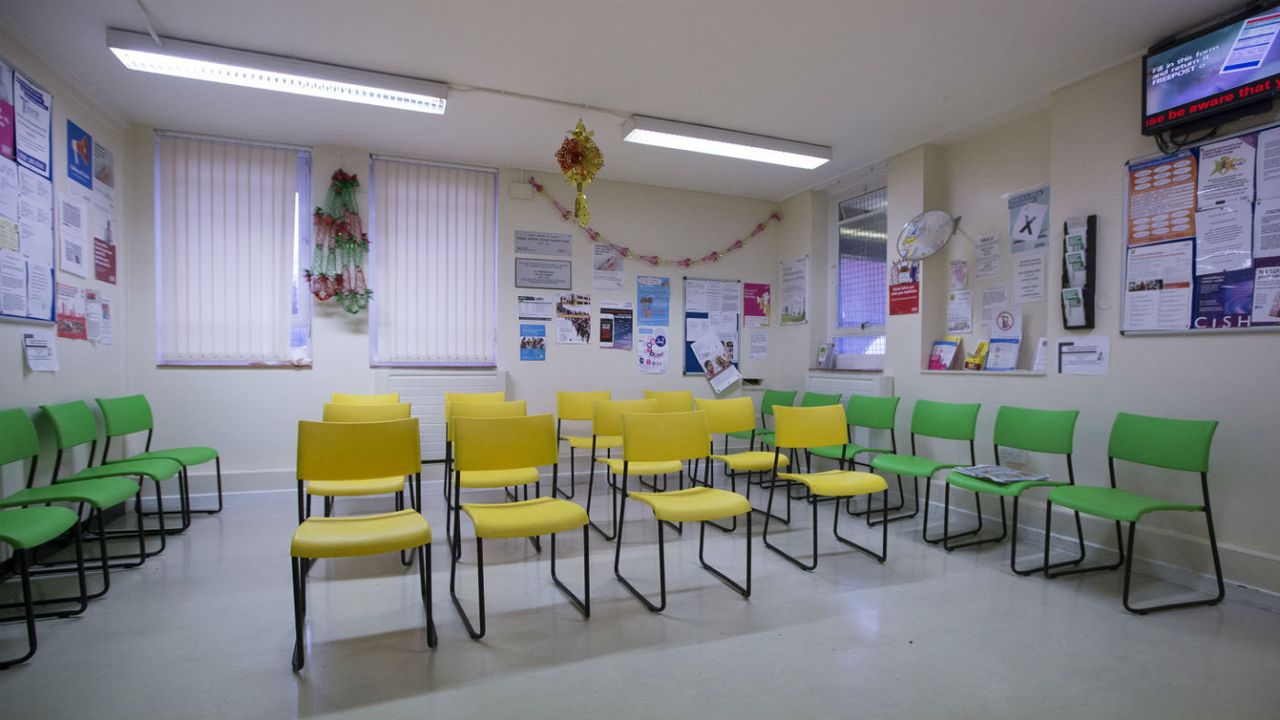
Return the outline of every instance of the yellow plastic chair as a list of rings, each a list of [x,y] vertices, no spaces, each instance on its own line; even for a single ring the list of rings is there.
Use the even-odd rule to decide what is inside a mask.
[[[594,403],[592,417],[593,447],[592,471],[589,475],[586,510],[590,517],[593,498],[594,476],[594,466],[598,463],[606,465],[609,471],[606,481],[609,488],[613,529],[612,533],[607,533],[593,521],[589,524],[608,541],[612,541],[617,537],[618,519],[617,475],[621,470],[621,460],[611,457],[611,452],[600,458],[594,452],[599,449],[602,438],[610,444],[616,439],[618,448],[622,446],[622,413],[658,413],[658,401],[653,399],[643,400],[599,400]],[[662,475],[673,472],[683,472],[683,467],[679,462],[669,463],[648,464],[642,468],[632,468],[638,474],[651,474]]]
[[[659,412],[690,412],[695,410],[695,401],[692,391],[686,390],[670,391],[643,390],[643,399],[654,399],[659,401]]]
[[[539,473],[536,466],[500,466],[481,471],[473,470],[464,473],[455,464],[448,482],[451,488],[446,494],[447,502],[447,534],[451,543],[453,535],[450,528],[459,521],[461,489],[504,489],[508,498],[515,500],[519,499],[509,488],[524,486],[526,501],[528,498],[528,486],[533,485],[536,496],[540,497]],[[446,412],[450,420],[447,429],[449,443],[456,442],[456,421],[463,418],[506,418],[525,417],[527,413],[526,401],[504,402],[448,402]],[[451,547],[455,557],[460,553],[460,548],[455,545]],[[540,550],[538,540],[534,538],[530,541]]]
[[[802,485],[807,492],[804,497],[812,506],[812,563],[805,563],[769,542],[768,537],[774,495],[778,482],[771,484],[763,538],[765,545],[789,561],[807,571],[815,570],[818,560],[818,510],[822,500],[833,500],[833,534],[838,541],[870,555],[883,564],[887,556],[888,516],[888,485],[883,477],[871,473],[840,469],[822,472],[790,473],[773,472],[775,480],[786,484],[785,490],[789,496],[792,484]],[[790,407],[778,406],[774,408],[776,435],[775,453],[781,458],[784,449],[806,451],[814,448],[845,444],[848,432],[844,409],[838,405],[813,407]],[[839,499],[882,493],[882,547],[879,553],[839,535],[838,527],[840,515]]]
[[[336,392],[331,394],[331,403],[337,404],[356,405],[373,405],[396,404],[400,403],[399,393],[367,394],[339,393]]]
[[[446,433],[445,454],[445,463],[443,490],[446,501],[449,497],[450,479],[452,475],[452,443],[449,437],[449,407],[455,402],[468,403],[506,402],[506,395],[504,391],[474,393],[470,392],[447,392],[443,393],[444,411],[444,421]]]
[[[755,413],[752,399],[748,397],[720,399],[696,399],[696,409],[706,413],[708,431],[713,437],[718,434],[724,434],[724,454],[711,455],[711,459],[722,463],[730,482],[730,491],[738,492],[736,482],[738,474],[745,474],[747,484],[744,495],[750,499],[750,487],[755,475],[762,484],[766,473],[772,473],[775,467],[788,467],[789,458],[770,451],[750,451],[729,453],[729,438],[733,432],[752,431],[755,426]],[[704,475],[704,483],[714,487],[712,468],[709,462]],[[780,517],[774,518],[788,524],[790,517],[790,502],[788,502],[788,516],[785,520]],[[730,529],[737,529],[737,520],[736,516]],[[713,440],[711,450],[715,451]],[[762,511],[753,507],[754,512]]]
[[[523,538],[535,540],[542,535],[550,535],[551,575],[554,583],[585,618],[590,616],[589,546],[588,520],[585,510],[575,503],[553,497],[540,497],[517,502],[487,504],[461,503],[461,510],[470,518],[475,532],[478,581],[479,630],[474,627],[456,592],[458,556],[451,556],[450,591],[455,606],[471,637],[479,641],[486,631],[483,549],[484,539]],[[553,480],[558,473],[558,443],[552,414],[527,417],[484,418],[455,416],[456,471],[463,476],[508,472],[509,467],[530,467],[536,473],[538,467],[552,466]],[[581,527],[583,531],[583,596],[579,599],[558,577],[556,571],[556,534]],[[455,518],[452,539],[455,548],[461,547],[461,529],[459,520]]]
[[[295,642],[292,665],[295,672],[302,668],[305,660],[303,631],[306,611],[306,576],[311,564],[318,559],[354,557],[417,549],[420,589],[426,613],[428,645],[435,648],[437,637],[431,608],[430,559],[431,528],[420,512],[411,508],[390,513],[358,516],[306,518],[294,531],[290,549],[293,581]],[[382,422],[360,423],[331,423],[300,421],[298,428],[297,470],[299,513],[304,502],[304,485],[309,482],[344,482],[352,478],[413,476],[417,495],[421,497],[421,463],[419,423],[417,418]]]
[[[622,498],[615,550],[614,567],[615,577],[651,612],[662,612],[667,605],[666,589],[664,524],[699,522],[699,561],[702,567],[745,598],[749,598],[751,591],[751,505],[744,495],[703,485],[669,492],[629,492],[627,488],[629,475],[633,469],[673,462],[678,466],[691,459],[709,460],[710,436],[705,412],[642,414],[628,413],[622,416],[624,444],[620,470]],[[626,506],[628,498],[650,506],[658,527],[660,599],[656,605],[620,573],[620,562]],[[705,560],[706,523],[746,514],[746,585],[735,582]]]
[[[564,435],[563,422],[567,420],[573,422],[592,422],[595,401],[611,401],[610,391],[557,391],[557,437],[568,444],[570,457],[570,466],[569,491],[565,493],[557,488],[552,491],[567,499],[574,499],[576,490],[576,449],[585,449],[589,451],[589,471],[593,476],[595,464],[590,458],[594,458],[597,451],[605,450],[607,454],[614,448],[621,447],[621,436],[598,436],[593,432],[589,435]]]
[[[307,500],[305,517],[300,517],[300,522],[311,515],[310,501],[312,496],[323,497],[323,514],[327,517],[332,516],[336,497],[355,497],[395,493],[395,510],[404,510],[404,494],[407,476],[392,477],[357,479],[332,482],[324,481],[311,482],[306,485]],[[409,418],[411,406],[406,403],[372,405],[328,403],[324,405],[322,418],[324,422],[379,422]],[[417,508],[419,504],[410,485],[411,506]]]

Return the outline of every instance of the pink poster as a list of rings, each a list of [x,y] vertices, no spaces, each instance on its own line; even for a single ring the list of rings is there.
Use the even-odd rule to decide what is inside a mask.
[[[771,286],[767,283],[748,283],[743,283],[744,323],[745,327],[765,327],[769,325],[769,321],[771,302]]]
[[[0,60],[0,155],[11,160],[15,158],[14,144],[15,136],[13,96],[13,77],[11,68]]]

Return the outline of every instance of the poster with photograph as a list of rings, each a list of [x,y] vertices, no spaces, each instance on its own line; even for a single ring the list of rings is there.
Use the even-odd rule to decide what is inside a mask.
[[[725,346],[718,334],[712,330],[692,342],[692,350],[714,392],[721,394],[742,377],[733,363],[733,352]]]
[[[633,324],[633,311],[631,303],[602,303],[599,322],[599,344],[601,348],[624,350],[631,350],[632,346]]]
[[[593,246],[593,288],[601,290],[621,290],[623,286],[624,268],[624,259],[622,255],[607,244],[598,243]]]
[[[807,256],[794,260],[780,262],[780,300],[781,308],[780,325],[803,324],[807,322],[807,291],[809,258]]]
[[[103,200],[113,204],[115,199],[115,186],[114,153],[109,149],[95,140],[93,146],[93,188]]]
[[[752,283],[748,282],[743,284],[743,303],[744,325],[749,328],[757,328],[766,327],[770,324],[771,285],[767,283]]]
[[[556,340],[557,344],[589,344],[591,337],[591,295],[568,293],[560,293],[556,305],[556,316],[555,320]]]
[[[84,296],[80,288],[76,286],[59,282],[57,286],[57,296],[56,303],[57,311],[56,320],[58,337],[83,340],[87,338],[87,322]]]
[[[520,361],[546,361],[546,326],[542,324],[521,324],[520,325]]]
[[[93,184],[93,137],[69,118],[66,122],[67,158],[67,178],[91,191]]]
[[[642,373],[651,374],[663,374],[667,372],[668,357],[670,344],[667,327],[642,325],[636,328],[636,344],[638,367]]]
[[[638,311],[635,323],[639,326],[661,327],[666,329],[670,324],[670,279],[666,277],[648,276],[641,275],[637,277],[637,305]]]
[[[1254,199],[1254,190],[1256,143],[1256,135],[1247,135],[1209,144],[1199,148],[1198,190],[1198,209],[1204,210],[1231,203],[1251,203]]]
[[[920,302],[920,276],[921,266],[919,260],[900,260],[889,265],[888,293],[889,297],[889,315],[896,315],[915,314],[919,312]]]

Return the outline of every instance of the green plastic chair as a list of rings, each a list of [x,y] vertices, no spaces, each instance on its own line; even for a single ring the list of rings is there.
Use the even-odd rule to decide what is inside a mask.
[[[1052,511],[1055,504],[1082,513],[1115,521],[1119,559],[1116,564],[1075,568],[1054,573],[1046,571],[1046,576],[1051,577],[1101,570],[1115,570],[1123,563],[1125,569],[1122,602],[1127,611],[1143,615],[1151,612],[1203,605],[1216,605],[1225,597],[1225,588],[1212,516],[1207,476],[1212,439],[1218,425],[1217,420],[1186,420],[1119,413],[1112,427],[1109,443],[1108,456],[1110,487],[1080,486],[1055,488],[1049,494],[1046,512],[1044,555],[1047,560],[1050,549]],[[1207,599],[1140,606],[1131,604],[1130,593],[1136,527],[1140,519],[1152,512],[1204,512],[1217,586],[1217,595]],[[1199,474],[1203,504],[1176,503],[1117,488],[1116,460],[1157,468]],[[1128,522],[1127,553],[1122,532],[1123,522]]]
[[[112,439],[146,431],[145,451],[121,459],[135,460],[161,458],[174,460],[182,466],[182,488],[184,493],[189,495],[189,468],[213,461],[215,465],[217,496],[217,507],[212,509],[190,509],[189,513],[218,514],[223,510],[223,492],[219,452],[215,448],[200,446],[181,447],[152,450],[151,445],[154,432],[154,422],[151,408],[145,396],[139,394],[113,398],[98,398],[96,401],[102,413],[105,426],[105,437],[102,458],[103,465],[113,462],[108,459]]]
[[[1013,572],[1023,576],[1043,571],[1044,565],[1024,570],[1017,567],[1019,504],[1022,493],[1033,488],[1073,486],[1075,482],[1072,457],[1074,432],[1079,410],[1041,410],[1010,406],[1000,406],[994,426],[993,451],[996,464],[1000,463],[1000,451],[1002,447],[1062,456],[1066,459],[1067,481],[1054,480],[1032,481],[1002,484],[953,472],[946,478],[944,508],[944,547],[948,552],[958,548],[1003,541],[1007,533],[1005,497],[1013,498],[1013,534],[1010,545],[1010,567]],[[979,495],[992,495],[1000,498],[1001,530],[999,536],[954,543],[949,524],[951,487],[967,490]],[[1077,557],[1048,566],[1054,568],[1080,564],[1085,558],[1085,548],[1079,512],[1075,516],[1079,553]]]
[[[80,614],[86,609],[88,602],[78,518],[74,511],[61,507],[14,508],[0,512],[0,542],[12,548],[14,565],[21,582],[23,615],[27,633],[27,650],[21,656],[0,660],[0,670],[22,663],[34,656],[37,648],[36,619],[50,617],[68,617]],[[33,599],[31,584],[31,568],[34,551],[69,532],[73,535],[77,558],[80,560],[78,610],[37,613],[34,606],[40,602]],[[18,619],[5,617],[1,621]]]
[[[767,435],[772,436],[772,432],[768,425],[767,418],[773,416],[773,410],[776,405],[792,406],[798,391],[786,391],[766,389],[761,400],[760,426],[753,429],[728,433],[728,437],[749,441],[749,450],[754,452],[757,437]]]
[[[74,482],[82,480],[124,476],[150,479],[155,487],[156,513],[150,513],[158,518],[158,527],[145,530],[146,535],[159,535],[161,542],[159,548],[147,555],[156,555],[165,549],[166,535],[183,533],[190,525],[190,515],[185,493],[178,492],[183,511],[181,528],[173,529],[166,528],[164,517],[162,483],[175,478],[181,483],[182,465],[176,461],[165,458],[153,458],[115,462],[108,465],[93,466],[92,462],[97,446],[97,423],[88,405],[82,401],[40,406],[54,427],[57,447],[51,484]],[[68,450],[89,444],[89,465],[67,477],[60,477],[63,456]],[[107,538],[124,536],[126,531],[108,530]]]
[[[872,459],[871,467],[878,471],[912,478],[914,491],[914,508],[912,512],[889,517],[888,522],[913,518],[920,512],[919,479],[925,478],[924,518],[922,525],[922,539],[931,544],[940,543],[944,537],[930,538],[928,534],[930,496],[933,475],[941,470],[958,467],[967,464],[944,462],[917,454],[917,436],[968,442],[970,466],[976,464],[975,441],[976,423],[981,403],[949,403],[921,399],[917,401],[913,409],[911,425],[911,454],[883,453]],[[978,533],[981,529],[982,517],[979,499],[978,529],[953,536],[958,537]],[[868,514],[868,525],[874,525],[885,520],[873,520]]]
[[[116,555],[115,560],[133,560],[137,562],[113,562],[107,548],[103,510],[123,505],[140,494],[139,484],[127,477],[108,477],[35,487],[39,449],[39,439],[34,425],[24,409],[16,408],[0,411],[0,468],[14,462],[29,462],[26,487],[0,500],[0,509],[27,507],[55,503],[74,503],[79,507],[87,505],[90,509],[90,520],[97,519],[98,559],[101,567],[102,589],[88,595],[88,600],[100,597],[110,589],[110,568],[130,568],[140,566],[147,555],[141,515],[138,516],[137,536],[140,550],[136,555]],[[68,563],[42,562],[40,569],[32,569],[32,574],[59,574],[66,571]]]

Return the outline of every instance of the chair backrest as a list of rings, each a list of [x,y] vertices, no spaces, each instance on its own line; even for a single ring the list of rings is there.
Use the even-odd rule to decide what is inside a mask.
[[[593,414],[594,404],[598,401],[607,401],[611,399],[611,392],[607,391],[557,391],[557,417],[561,420],[584,421],[591,421]]]
[[[506,396],[505,391],[496,391],[492,392],[444,392],[443,399],[446,403],[451,402],[465,402],[469,403],[492,402],[506,402]]]
[[[153,415],[148,402],[143,394],[111,398],[96,398],[103,417],[106,437],[117,437],[143,431],[153,430]]]
[[[1076,410],[1044,410],[1002,405],[998,411],[994,427],[994,444],[998,447],[1008,447],[1037,452],[1070,455],[1073,451],[1074,428],[1080,412]]]
[[[705,458],[709,455],[711,438],[708,429],[706,413],[701,411],[690,412],[644,413],[629,412],[622,415],[623,457],[625,461],[643,462],[660,461],[682,461]]]
[[[644,400],[604,400],[598,401],[593,405],[592,432],[594,436],[621,436],[623,427],[621,416],[625,413],[660,413],[658,400],[653,399]]]
[[[885,429],[894,430],[896,423],[896,412],[901,398],[894,396],[887,397],[859,395],[850,395],[846,411],[847,423],[854,426],[872,429]]]
[[[505,402],[462,402],[458,401],[446,402],[446,418],[447,438],[448,442],[454,442],[456,433],[455,428],[457,419],[462,417],[475,418],[489,418],[522,417],[527,415],[526,400]]]
[[[843,409],[838,404],[812,407],[775,407],[775,436],[777,448],[806,448],[844,445],[847,441],[848,430]]]
[[[659,412],[692,412],[695,406],[693,392],[688,390],[666,391],[643,390],[644,399],[656,399],[659,403]]]
[[[981,407],[980,403],[952,403],[924,400],[917,400],[912,415],[911,431],[913,435],[922,435],[944,439],[967,440],[972,441],[975,436],[977,416]]]
[[[454,468],[459,471],[483,471],[554,465],[558,459],[558,447],[553,416],[549,414],[532,416],[512,417],[477,417],[455,416]]]
[[[69,448],[96,441],[98,432],[97,423],[88,405],[82,401],[71,401],[71,402],[49,405],[42,405],[41,408],[53,425],[59,451]]]
[[[338,481],[413,475],[421,471],[421,443],[418,418],[381,422],[357,423],[335,423],[300,421],[298,425],[297,479],[312,481]]]
[[[0,467],[16,461],[32,458],[39,454],[39,440],[34,424],[26,412],[21,407],[0,411]]]
[[[766,389],[762,397],[761,406],[761,415],[773,415],[773,408],[778,405],[793,406],[798,391],[786,391]]]
[[[1207,473],[1212,439],[1218,425],[1217,420],[1187,420],[1138,415],[1122,412],[1117,415],[1111,430],[1108,453],[1109,457],[1162,468],[1192,472]]]
[[[367,394],[362,394],[340,393],[334,392],[331,396],[331,402],[337,404],[369,405],[392,404],[400,403],[399,393]]]
[[[829,394],[806,391],[802,397],[800,407],[819,407],[824,406],[839,405],[841,401],[841,394]]]
[[[403,403],[383,405],[356,405],[332,403],[328,403],[324,405],[322,418],[324,422],[378,422],[408,418],[411,414],[411,404]]]
[[[754,404],[749,396],[725,399],[711,399],[697,398],[696,409],[705,413],[708,430],[712,435],[752,430],[755,426]]]

